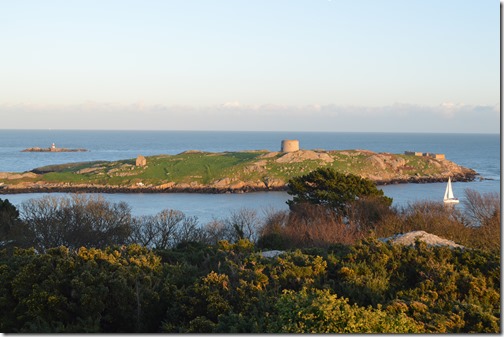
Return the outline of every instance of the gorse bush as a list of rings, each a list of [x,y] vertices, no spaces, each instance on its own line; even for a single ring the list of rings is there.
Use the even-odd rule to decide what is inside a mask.
[[[1,264],[0,278],[2,282],[0,310],[3,314],[0,320],[1,331],[33,333],[66,332],[127,332],[156,330],[162,317],[156,315],[162,303],[158,303],[162,282],[162,268],[159,257],[139,246],[133,246],[108,248],[104,250],[82,248],[77,251],[72,251],[64,247],[49,249],[45,254],[35,254],[33,250],[24,251],[20,250],[11,255],[2,254],[0,258]]]
[[[434,332],[439,333],[500,332],[500,254],[481,251],[430,247],[420,243],[412,247],[390,245],[374,240],[365,240],[353,246],[336,245],[329,249],[285,252],[275,258],[264,258],[248,240],[241,240],[233,244],[222,240],[218,245],[202,246],[187,244],[155,253],[137,245],[105,248],[70,250],[64,247],[50,249],[40,255],[30,250],[1,251],[0,257],[0,328],[5,332],[87,332],[116,333],[120,332],[263,333],[315,332],[350,333],[391,333]]]
[[[285,290],[276,304],[275,308],[278,312],[276,319],[272,326],[272,332],[289,333],[418,333],[424,331],[422,325],[402,312],[392,313],[385,311],[380,308],[376,309],[371,307],[366,308],[348,304],[348,299],[340,298],[329,290],[309,289],[304,288],[297,292]]]
[[[371,305],[375,307],[382,305],[389,310],[405,312],[409,316],[422,323],[426,332],[452,332],[499,331],[500,311],[500,254],[485,252],[479,250],[453,249],[446,247],[428,247],[424,242],[419,242],[413,247],[384,244],[372,238],[353,246],[347,254],[334,259],[328,268],[334,268],[330,273],[333,280],[335,292],[344,294],[353,302],[361,306]],[[485,323],[481,323],[476,317],[485,318]],[[486,325],[484,329],[480,324]]]

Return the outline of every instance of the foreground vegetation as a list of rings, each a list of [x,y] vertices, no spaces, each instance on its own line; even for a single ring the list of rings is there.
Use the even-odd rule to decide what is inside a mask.
[[[112,204],[101,198],[78,195],[63,198],[45,197],[24,202],[19,210],[6,200],[0,200],[0,328],[2,332],[214,332],[419,333],[500,332],[500,197],[495,194],[482,195],[467,189],[464,212],[436,203],[420,202],[401,209],[390,208],[390,199],[377,192],[375,187],[352,176],[343,176],[322,170],[293,185],[290,191],[295,197],[288,212],[268,212],[262,219],[253,211],[245,209],[204,225],[176,210],[165,210],[153,216],[132,217],[128,204]],[[418,240],[412,247],[383,242],[377,238],[421,229],[456,242],[466,247],[432,247]],[[332,181],[359,193],[323,193]],[[321,176],[327,182],[308,192],[303,183],[309,181],[312,188]]]
[[[152,251],[137,245],[116,246],[103,249],[85,248],[73,250],[63,247],[49,249],[46,253],[38,254],[33,250],[16,250],[10,255],[4,250],[0,255],[0,329],[4,332],[268,332],[398,333],[500,332],[500,254],[474,250],[451,249],[446,247],[430,248],[420,243],[414,247],[394,246],[370,238],[352,246],[335,245],[324,249],[293,250],[274,258],[262,257],[248,240],[240,240],[233,244],[223,240],[216,245],[186,243],[171,249]]]

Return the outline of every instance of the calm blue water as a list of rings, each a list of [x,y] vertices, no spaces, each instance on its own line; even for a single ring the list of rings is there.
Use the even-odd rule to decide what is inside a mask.
[[[40,166],[72,162],[100,160],[115,160],[133,158],[139,155],[175,154],[191,149],[215,152],[266,149],[272,151],[279,151],[281,139],[298,139],[302,149],[322,149],[331,150],[354,149],[366,149],[378,152],[402,153],[406,150],[428,152],[445,153],[447,159],[475,170],[485,179],[467,183],[457,182],[453,184],[454,194],[463,200],[464,189],[469,188],[482,192],[500,192],[500,134],[436,134],[394,133],[333,133],[311,132],[237,132],[171,131],[85,131],[63,130],[0,130],[0,171],[14,172],[27,171]],[[165,208],[178,209],[189,215],[198,217],[203,224],[213,218],[226,217],[232,212],[244,207],[257,209],[260,214],[267,208],[276,209],[287,209],[286,201],[289,196],[283,192],[263,192],[259,193],[214,195],[194,194],[105,194],[106,199],[114,202],[125,201],[131,206],[134,215],[153,214]],[[382,187],[386,195],[394,198],[394,205],[402,205],[419,200],[441,200],[445,187],[445,183],[432,183],[430,184],[410,184],[386,186]],[[86,148],[90,152],[70,153],[28,153],[19,151],[29,147],[48,147],[54,142],[58,147],[75,148]],[[16,205],[27,199],[40,196],[43,194],[21,194],[17,195],[0,195],[2,199],[7,198]]]

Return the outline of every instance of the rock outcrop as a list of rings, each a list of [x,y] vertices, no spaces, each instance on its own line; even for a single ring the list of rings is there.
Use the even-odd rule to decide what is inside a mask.
[[[325,162],[331,163],[335,160],[325,152],[317,152],[309,150],[301,150],[294,152],[288,152],[276,160],[277,163],[292,163],[303,162],[307,160],[321,160]]]
[[[442,238],[433,234],[428,233],[424,231],[414,231],[403,234],[397,234],[391,237],[387,238],[379,239],[383,242],[389,242],[395,244],[405,245],[410,246],[414,245],[417,240],[425,242],[429,246],[447,246],[455,248],[464,248],[464,246],[457,244],[453,241]]]

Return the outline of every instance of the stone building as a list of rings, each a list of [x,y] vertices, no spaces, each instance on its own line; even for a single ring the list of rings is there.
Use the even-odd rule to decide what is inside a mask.
[[[405,155],[418,156],[423,156],[423,153],[422,152],[406,151],[405,150]]]
[[[281,152],[294,152],[299,150],[299,140],[282,140],[281,145]]]
[[[141,155],[139,155],[136,159],[136,166],[141,167],[146,166],[147,162],[145,157]]]
[[[440,160],[445,160],[445,154],[434,153],[424,152],[426,153],[410,151],[405,151],[404,153],[405,155],[414,156],[419,156],[428,157]]]

